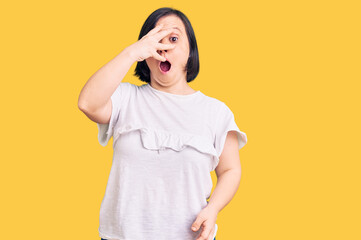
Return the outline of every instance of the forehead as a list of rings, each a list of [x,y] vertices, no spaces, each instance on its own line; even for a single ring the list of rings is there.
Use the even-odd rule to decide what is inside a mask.
[[[172,15],[167,15],[169,16],[164,16],[160,18],[156,24],[157,27],[159,24],[163,24],[164,28],[172,28],[182,33],[185,33],[185,28],[183,23],[181,19],[176,16]]]

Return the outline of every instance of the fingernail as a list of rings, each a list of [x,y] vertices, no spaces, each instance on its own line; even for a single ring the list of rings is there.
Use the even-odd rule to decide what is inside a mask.
[[[191,228],[194,230],[196,230],[196,228],[194,227]]]

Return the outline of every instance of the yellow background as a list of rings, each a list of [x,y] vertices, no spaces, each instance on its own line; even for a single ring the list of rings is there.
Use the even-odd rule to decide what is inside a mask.
[[[79,92],[91,75],[137,39],[142,25],[150,13],[161,7],[173,7],[184,12],[192,23],[198,43],[200,58],[200,74],[189,86],[226,103],[234,113],[239,128],[247,134],[248,143],[240,152],[242,171],[241,184],[235,197],[219,214],[217,240],[290,239],[360,239],[360,65],[360,5],[355,1],[184,1],[31,1],[5,2],[1,4],[1,124],[2,128],[1,147],[1,239],[75,239],[98,240],[99,211],[111,165],[112,141],[104,148],[97,141],[97,125],[88,119],[77,107]],[[143,83],[133,76],[134,64],[123,81],[139,85]],[[212,171],[215,188],[216,177]]]

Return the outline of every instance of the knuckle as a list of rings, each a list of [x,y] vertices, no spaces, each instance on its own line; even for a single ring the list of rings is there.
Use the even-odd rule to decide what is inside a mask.
[[[202,234],[201,237],[201,239],[207,240],[207,236],[204,234]]]

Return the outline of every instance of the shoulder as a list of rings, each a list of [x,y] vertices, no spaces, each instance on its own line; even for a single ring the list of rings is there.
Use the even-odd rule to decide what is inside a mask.
[[[119,88],[122,90],[132,89],[136,89],[138,86],[134,84],[127,82],[121,82],[118,87]]]
[[[206,102],[210,105],[213,110],[215,114],[220,115],[227,113],[230,110],[226,103],[216,98],[210,96],[204,95],[205,97]]]
[[[126,97],[124,98],[129,98],[140,89],[140,86],[127,82],[122,82],[118,85],[117,90],[121,96]]]

